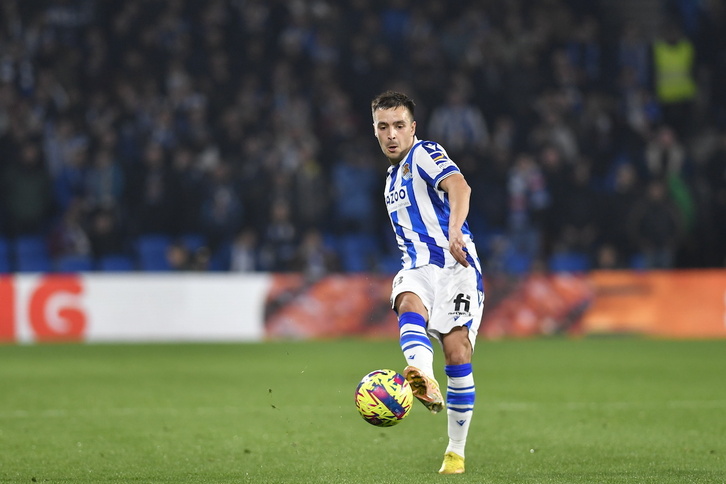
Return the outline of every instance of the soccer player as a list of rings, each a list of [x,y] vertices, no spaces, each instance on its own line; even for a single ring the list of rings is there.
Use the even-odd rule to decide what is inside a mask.
[[[439,473],[454,474],[464,473],[465,446],[475,402],[475,390],[471,359],[482,314],[484,294],[481,267],[467,222],[471,189],[455,163],[450,159],[442,146],[435,142],[419,140],[416,135],[413,100],[403,93],[387,91],[374,98],[371,105],[375,135],[384,154],[390,162],[384,194],[385,201],[397,242],[402,254],[402,268],[393,280],[391,303],[398,316],[401,348],[408,365],[403,372],[416,397],[434,414],[447,407],[449,441]],[[439,342],[443,350],[447,383],[446,403],[443,398],[433,371],[433,349],[431,337]]]

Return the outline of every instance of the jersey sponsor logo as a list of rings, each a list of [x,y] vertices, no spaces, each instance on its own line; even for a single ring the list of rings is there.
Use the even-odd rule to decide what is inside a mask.
[[[455,166],[453,161],[447,160],[448,161],[443,161],[439,163],[437,163],[437,166],[442,170],[443,170],[449,167],[454,166]]]
[[[386,196],[385,199],[388,212],[391,213],[403,208],[410,206],[411,202],[404,188],[399,188],[399,189],[390,191]]]

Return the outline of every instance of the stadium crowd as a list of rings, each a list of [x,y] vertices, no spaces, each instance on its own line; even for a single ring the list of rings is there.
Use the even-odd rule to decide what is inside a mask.
[[[333,271],[396,271],[399,260],[381,198],[385,166],[372,133],[369,104],[371,97],[388,88],[403,90],[417,101],[418,137],[440,142],[459,165],[474,189],[470,219],[486,272],[514,272],[535,269],[726,267],[726,11],[721,2],[664,1],[662,27],[650,36],[636,22],[606,25],[598,3],[561,0],[370,1],[364,0],[126,0],[120,3],[85,0],[4,0],[0,12],[0,240],[6,246],[4,271],[23,270],[19,240],[38,239],[48,256],[40,270],[62,270],[81,260],[98,269],[277,271],[304,271],[313,277]],[[154,259],[141,254],[153,241],[161,244]]]

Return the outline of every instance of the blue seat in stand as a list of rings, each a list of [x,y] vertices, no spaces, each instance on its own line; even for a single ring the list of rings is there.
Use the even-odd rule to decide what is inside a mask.
[[[53,269],[46,241],[44,237],[40,235],[23,235],[15,238],[12,242],[15,262],[15,270],[18,272],[49,272]]]
[[[81,255],[74,255],[70,256],[64,256],[58,257],[55,261],[55,271],[61,273],[68,273],[89,272],[93,270],[93,262],[91,256]]]
[[[171,237],[164,235],[140,235],[135,242],[135,246],[139,269],[146,271],[168,271],[172,269],[167,258],[167,250],[172,241]]]
[[[136,267],[133,258],[125,255],[108,255],[100,258],[97,263],[96,270],[104,272],[127,272],[134,271]]]

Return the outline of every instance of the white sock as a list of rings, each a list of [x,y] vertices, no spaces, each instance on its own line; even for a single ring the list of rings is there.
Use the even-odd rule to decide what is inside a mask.
[[[400,345],[403,353],[408,365],[416,367],[429,377],[434,377],[433,366],[433,348],[426,330],[426,321],[420,314],[412,312],[404,312],[399,317],[399,325]]]
[[[460,365],[447,365],[445,369],[447,377],[447,392],[446,399],[447,403],[448,433],[449,441],[446,452],[453,452],[463,457],[465,456],[465,447],[475,403],[475,388],[471,362]]]

